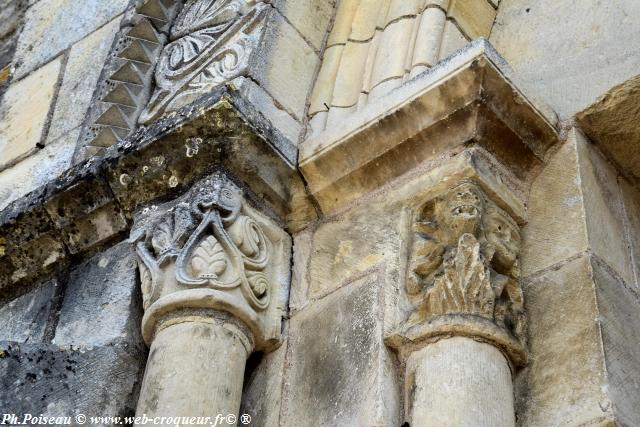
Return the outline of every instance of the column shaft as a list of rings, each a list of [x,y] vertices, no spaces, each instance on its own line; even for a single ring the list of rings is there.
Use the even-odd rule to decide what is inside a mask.
[[[513,387],[509,365],[504,355],[495,346],[464,337],[454,337],[440,340],[412,353],[407,359],[407,376],[413,399],[411,403],[410,426],[416,427],[515,427]]]
[[[235,324],[216,319],[209,321],[192,321],[171,325],[159,331],[155,337],[151,346],[137,410],[137,417],[145,414],[150,417],[164,416],[169,417],[183,416],[194,417],[224,415],[232,414],[237,416],[240,407],[243,379],[246,361],[250,353],[249,340],[241,329]]]

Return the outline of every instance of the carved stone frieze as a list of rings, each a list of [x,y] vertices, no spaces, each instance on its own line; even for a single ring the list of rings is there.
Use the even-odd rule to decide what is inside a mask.
[[[439,335],[468,335],[492,341],[507,351],[517,363],[522,363],[526,327],[522,293],[519,281],[518,257],[521,240],[519,229],[514,220],[487,197],[477,185],[471,182],[463,182],[450,189],[443,195],[424,204],[417,214],[413,223],[413,239],[406,285],[407,294],[414,307],[414,311],[402,327],[401,335],[410,336],[412,340],[435,337]]]
[[[140,117],[140,123],[150,123],[166,112],[175,110],[193,101],[222,83],[244,74],[248,66],[251,53],[260,41],[269,6],[264,3],[253,0],[192,0],[187,2],[172,29],[171,42],[164,48],[155,71],[156,88],[147,106]]]
[[[108,60],[103,70],[101,78],[95,93],[93,102],[82,131],[75,157],[76,161],[103,154],[104,150],[129,136],[136,129],[137,119],[149,99],[154,69],[162,49],[167,42],[167,35],[172,22],[182,6],[183,0],[137,0],[129,16],[123,20],[122,26],[115,40]]]
[[[273,257],[273,251],[282,248],[282,242],[272,242],[265,231],[266,222],[255,219],[239,188],[220,174],[200,184],[184,199],[165,211],[142,220],[143,224],[132,232],[132,241],[135,245],[138,258],[145,316],[143,320],[143,336],[149,343],[158,326],[167,315],[175,317],[178,312],[192,317],[194,310],[210,309],[229,314],[247,326],[258,343],[273,339],[273,321],[280,318],[270,308],[271,300],[279,298],[280,283],[276,272],[282,253]]]

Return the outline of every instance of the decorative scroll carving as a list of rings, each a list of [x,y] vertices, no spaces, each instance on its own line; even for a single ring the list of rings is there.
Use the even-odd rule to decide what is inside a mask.
[[[525,323],[522,294],[519,282],[518,254],[520,247],[520,235],[517,224],[505,212],[490,201],[474,183],[465,182],[451,189],[443,196],[429,202],[424,206],[414,222],[414,235],[407,287],[407,291],[416,308],[406,326],[429,322],[438,317],[454,315],[474,316],[488,320],[519,340],[524,341]]]
[[[172,291],[191,288],[207,288],[223,291],[239,289],[242,296],[255,311],[263,310],[269,305],[270,289],[267,277],[263,272],[269,260],[269,241],[257,222],[242,212],[242,193],[228,181],[214,179],[204,186],[191,203],[181,203],[148,226],[136,239],[136,249],[139,256],[144,308],[146,309],[160,297]]]
[[[172,42],[166,46],[161,55],[155,73],[156,88],[146,108],[140,117],[140,122],[149,123],[161,116],[165,111],[171,111],[188,104],[217,86],[244,73],[248,65],[250,55],[260,40],[269,5],[253,0],[190,0],[183,9],[172,29]]]
[[[167,35],[172,22],[182,5],[182,0],[138,0],[131,17],[124,19],[122,27],[115,40],[108,60],[95,93],[93,103],[79,141],[79,149],[76,154],[76,161],[103,153],[105,149],[119,142],[128,136],[135,130],[138,117],[149,99],[153,74],[159,56],[167,40]]]

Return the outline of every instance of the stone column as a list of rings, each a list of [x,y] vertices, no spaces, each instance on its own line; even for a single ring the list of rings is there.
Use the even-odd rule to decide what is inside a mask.
[[[240,190],[223,176],[218,175],[201,183],[171,206],[149,209],[152,214],[142,214],[132,234],[138,255],[145,313],[142,323],[143,338],[151,347],[137,409],[137,417],[214,417],[218,414],[238,416],[246,360],[254,349],[264,349],[277,343],[280,331],[279,294],[278,279],[286,276],[279,271],[281,256],[273,251],[287,248],[280,240],[284,233],[252,209],[245,203]],[[168,420],[165,425],[176,425]]]
[[[406,415],[412,427],[448,426],[465,427],[515,427],[515,420],[512,373],[525,363],[524,340],[524,315],[517,260],[520,244],[519,227],[508,214],[498,207],[472,182],[461,182],[443,195],[424,204],[415,216],[412,249],[407,285],[407,292],[414,308],[412,314],[388,340],[388,344],[397,349],[405,367]]]

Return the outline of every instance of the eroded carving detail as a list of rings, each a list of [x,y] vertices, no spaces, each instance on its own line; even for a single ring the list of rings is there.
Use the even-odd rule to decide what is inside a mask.
[[[522,294],[519,282],[518,254],[520,247],[520,234],[517,225],[508,214],[491,202],[474,183],[466,182],[453,188],[443,196],[427,203],[422,209],[414,223],[414,235],[407,287],[407,291],[416,308],[407,324],[414,325],[447,315],[469,315],[484,318],[494,323],[522,342],[524,341],[525,323]]]
[[[249,56],[260,40],[269,5],[253,0],[191,0],[186,5],[174,24],[171,37],[173,41],[164,48],[155,71],[156,88],[147,106],[140,117],[140,122],[149,123],[168,111],[172,111],[190,103],[220,84],[243,74],[248,66]]]
[[[242,211],[242,195],[239,189],[228,181],[213,179],[207,182],[191,203],[181,203],[153,222],[134,238],[138,255],[143,294],[143,301],[145,310],[162,296],[172,292],[193,288],[206,288],[224,291],[239,289],[251,308],[257,311],[265,310],[269,303],[269,282],[263,271],[269,260],[269,242],[259,224]]]

